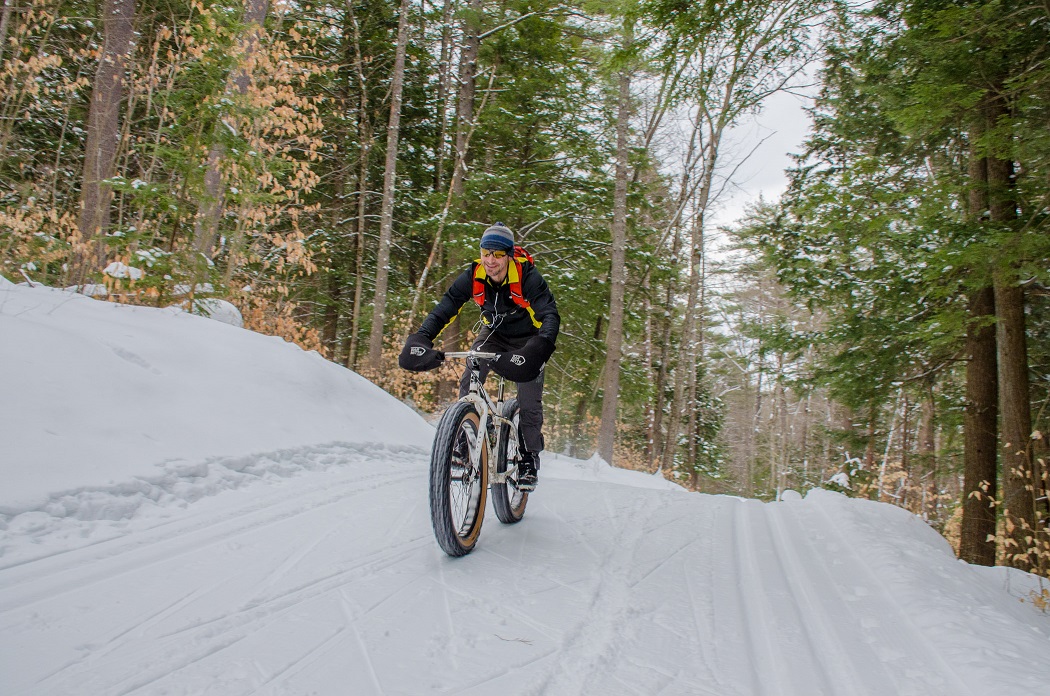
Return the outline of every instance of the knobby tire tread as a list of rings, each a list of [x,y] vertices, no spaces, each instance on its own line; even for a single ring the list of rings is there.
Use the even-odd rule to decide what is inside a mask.
[[[447,409],[438,424],[431,456],[429,492],[432,524],[436,539],[444,552],[453,557],[464,556],[472,551],[478,539],[484,517],[488,479],[487,462],[487,447],[483,450],[481,465],[481,488],[473,519],[468,526],[467,535],[461,536],[452,515],[450,496],[453,445],[464,421],[472,421],[476,433],[480,422],[475,406],[466,402],[457,402]]]
[[[525,492],[519,492],[511,483],[493,483],[491,487],[493,504],[497,517],[503,524],[514,524],[520,521],[524,515],[529,493]],[[504,473],[508,467],[507,453],[512,429],[506,425],[501,425],[500,443],[496,455],[496,473]],[[516,397],[506,401],[503,411],[504,418],[513,419],[520,409]]]

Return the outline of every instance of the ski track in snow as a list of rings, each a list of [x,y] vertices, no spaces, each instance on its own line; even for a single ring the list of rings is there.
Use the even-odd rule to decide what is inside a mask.
[[[972,694],[991,689],[996,682],[974,683],[932,643],[928,619],[912,617],[893,591],[905,566],[875,565],[853,546],[865,529],[829,499],[787,501],[773,504],[546,476],[518,525],[502,525],[489,513],[476,552],[460,560],[444,557],[432,539],[426,497],[427,453],[416,448],[376,447],[339,443],[179,467],[170,465],[153,480],[71,493],[10,517],[7,528],[20,526],[19,515],[33,515],[40,548],[0,558],[0,679],[5,694],[41,696],[65,694],[267,694],[399,694],[679,694],[761,696]],[[96,519],[91,511],[124,511],[115,519]]]
[[[643,541],[652,510],[647,508],[646,499],[641,496],[628,510],[618,509],[610,502],[608,490],[601,490],[611,529],[608,538],[610,548],[602,549],[599,565],[602,569],[589,593],[591,600],[587,612],[592,619],[575,627],[561,640],[556,671],[539,688],[538,693],[583,693],[599,674],[607,672],[624,627],[630,624],[630,615],[635,610],[630,601],[630,590],[628,579],[637,547]]]

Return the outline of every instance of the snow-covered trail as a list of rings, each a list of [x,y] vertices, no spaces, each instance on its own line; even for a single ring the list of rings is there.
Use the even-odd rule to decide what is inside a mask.
[[[505,527],[489,514],[476,552],[460,560],[444,557],[432,538],[426,494],[427,452],[410,448],[366,451],[349,445],[285,451],[268,457],[267,471],[286,470],[227,490],[142,516],[103,539],[82,521],[83,545],[36,559],[0,557],[0,683],[4,694],[519,694],[744,694],[1046,694],[1048,632],[1034,623],[1033,610],[1005,593],[998,578],[954,560],[942,539],[915,518],[891,506],[860,503],[821,491],[775,504],[586,480],[577,475],[584,463],[555,460],[545,465],[542,481],[521,524]]]

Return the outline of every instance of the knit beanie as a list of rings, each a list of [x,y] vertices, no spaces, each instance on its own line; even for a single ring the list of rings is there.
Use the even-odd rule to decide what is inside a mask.
[[[502,250],[509,252],[513,251],[514,247],[514,236],[512,230],[500,222],[498,222],[484,231],[480,245],[483,249]]]

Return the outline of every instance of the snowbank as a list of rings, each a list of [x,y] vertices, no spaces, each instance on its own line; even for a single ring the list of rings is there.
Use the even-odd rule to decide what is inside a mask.
[[[91,489],[126,485],[130,481],[165,477],[181,467],[191,469],[206,460],[332,442],[419,447],[431,444],[433,430],[418,415],[360,376],[281,339],[258,334],[173,308],[158,309],[101,302],[66,291],[4,283],[0,285],[0,440],[1,512],[8,515],[40,508],[56,497]]]

